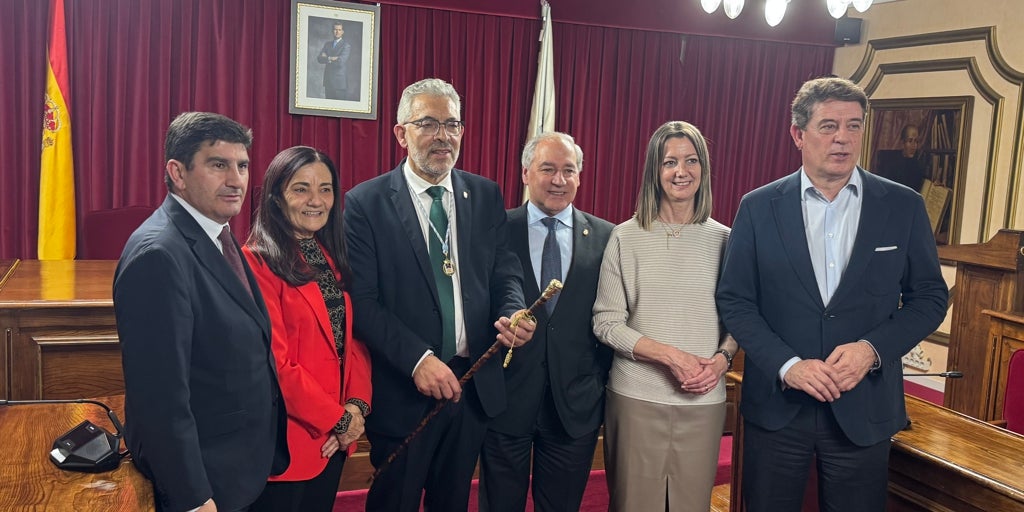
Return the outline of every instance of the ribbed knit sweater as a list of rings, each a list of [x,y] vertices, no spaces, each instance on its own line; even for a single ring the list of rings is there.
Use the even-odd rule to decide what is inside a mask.
[[[715,302],[715,293],[719,270],[730,228],[710,219],[702,224],[673,225],[654,220],[650,231],[643,230],[635,219],[630,219],[614,228],[604,255],[593,319],[594,331],[599,340],[616,350],[607,387],[619,395],[655,403],[683,405],[720,403],[726,399],[724,381],[704,396],[684,392],[666,367],[657,364],[632,360],[632,350],[642,335],[700,357],[711,357],[718,348],[722,332]]]

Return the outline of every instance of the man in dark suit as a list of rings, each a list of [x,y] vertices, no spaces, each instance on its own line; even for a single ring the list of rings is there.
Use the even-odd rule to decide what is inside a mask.
[[[165,145],[168,198],[129,238],[115,273],[113,295],[125,380],[126,443],[139,470],[153,481],[158,511],[214,510],[225,511],[244,510],[257,498],[270,474],[283,472],[288,462],[284,423],[285,417],[270,347],[270,324],[261,294],[226,223],[241,210],[248,179],[251,131],[232,120],[216,114],[193,112],[180,114],[169,127]]]
[[[552,277],[564,282],[564,290],[536,314],[538,326],[531,343],[515,351],[505,374],[508,409],[490,423],[481,457],[481,478],[480,509],[489,512],[525,510],[528,488],[532,488],[534,511],[578,511],[589,475],[604,408],[604,391],[613,352],[594,337],[591,322],[601,261],[613,224],[572,207],[582,171],[582,151],[570,135],[555,132],[543,134],[527,142],[522,155],[522,181],[528,188],[529,203],[508,211],[510,242],[521,264],[527,298],[537,297]]]
[[[483,365],[464,389],[457,381],[497,338],[507,345],[521,345],[532,337],[533,323],[520,321],[514,335],[510,319],[520,316],[524,305],[519,265],[506,243],[506,216],[498,186],[490,180],[453,168],[459,152],[464,126],[460,119],[460,99],[452,85],[437,79],[426,79],[406,87],[400,100],[394,134],[409,156],[392,171],[354,187],[345,197],[346,245],[354,278],[352,289],[355,334],[371,351],[375,410],[365,423],[373,466],[380,467],[440,398],[452,400],[375,481],[368,492],[367,511],[417,511],[422,496],[425,510],[446,511],[467,510],[470,485],[488,419],[503,411],[506,404],[500,356]]]
[[[886,509],[889,438],[906,424],[901,357],[937,327],[945,316],[948,292],[940,271],[935,244],[922,198],[910,189],[857,168],[868,101],[863,91],[849,80],[825,77],[805,83],[793,101],[791,135],[803,158],[801,170],[747,194],[741,202],[728,243],[717,293],[718,308],[725,326],[746,352],[741,410],[744,417],[743,497],[748,511],[799,511],[811,460],[816,457],[822,511],[878,511]]]
[[[348,77],[347,68],[352,46],[343,40],[344,30],[342,22],[336,20],[333,24],[333,38],[325,43],[317,59],[318,63],[325,64],[323,83],[325,91],[325,98],[329,99],[346,100],[351,99],[348,94]]]

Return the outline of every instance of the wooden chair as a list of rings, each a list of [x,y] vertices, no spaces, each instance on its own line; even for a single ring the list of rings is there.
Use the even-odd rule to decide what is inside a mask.
[[[1010,359],[1007,376],[1003,415],[1006,423],[1005,428],[1017,433],[1024,434],[1024,349],[1014,351]]]
[[[78,258],[93,260],[115,260],[120,258],[123,249],[129,237],[142,222],[152,214],[154,208],[146,206],[130,206],[87,212],[84,217],[82,237]]]

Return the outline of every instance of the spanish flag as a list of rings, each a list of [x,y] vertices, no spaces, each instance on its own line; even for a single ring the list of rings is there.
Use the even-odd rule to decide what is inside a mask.
[[[76,249],[75,201],[71,127],[68,99],[70,94],[64,8],[64,0],[50,0],[50,9],[47,75],[43,119],[41,156],[38,239],[38,256],[39,260],[62,259],[74,259]]]

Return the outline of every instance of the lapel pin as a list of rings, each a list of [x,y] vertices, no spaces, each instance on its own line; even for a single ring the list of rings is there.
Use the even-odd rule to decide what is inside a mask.
[[[468,191],[463,191],[463,197],[467,199],[468,199],[469,193],[468,195]]]
[[[585,229],[582,231],[582,235],[585,237],[589,235],[589,229]]]

